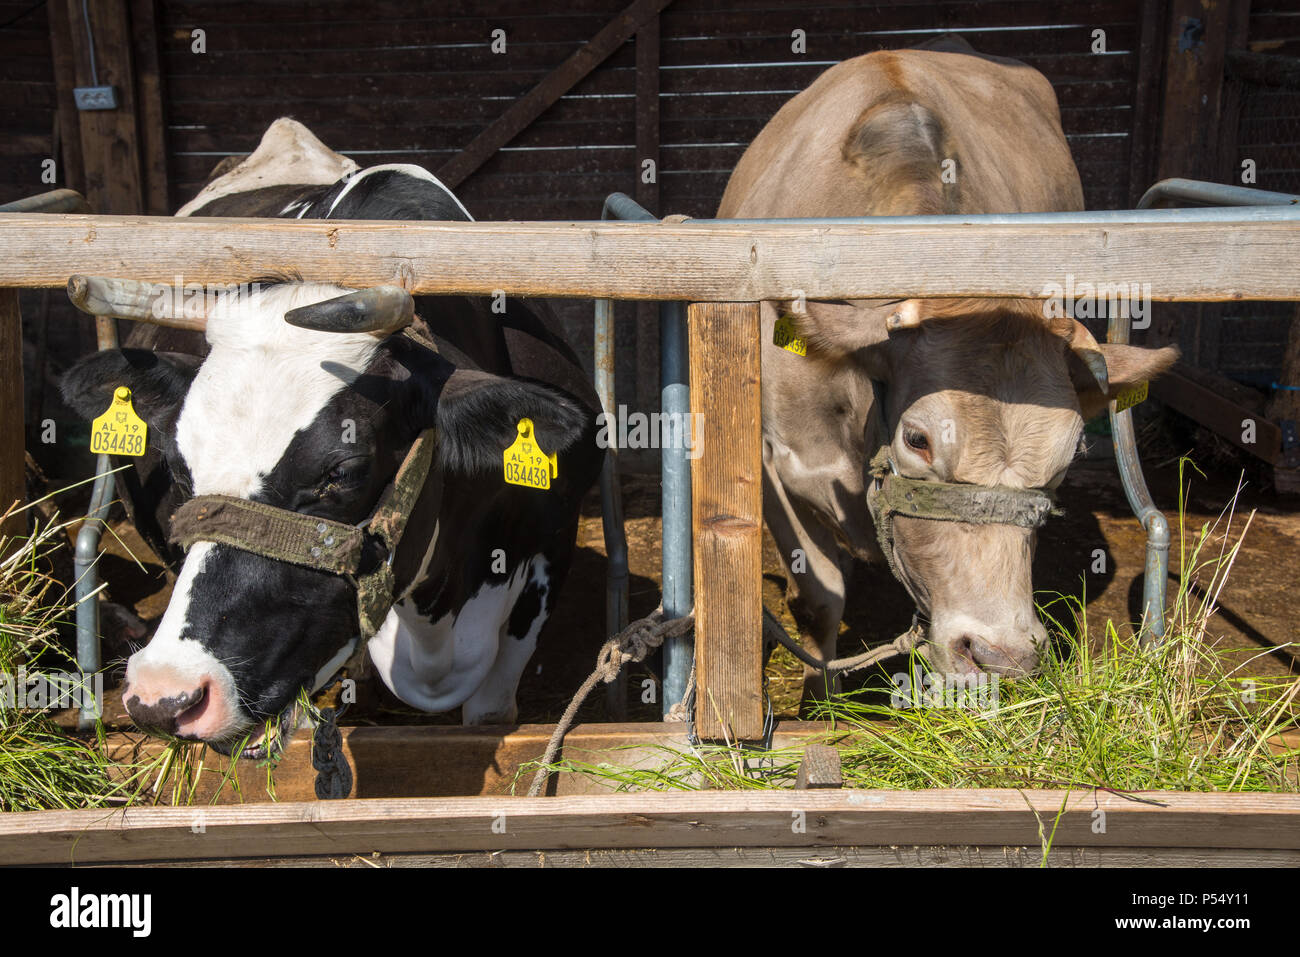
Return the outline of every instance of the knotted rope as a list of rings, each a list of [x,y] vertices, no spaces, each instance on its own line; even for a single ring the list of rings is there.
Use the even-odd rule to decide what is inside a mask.
[[[912,624],[908,630],[899,635],[891,642],[852,657],[822,661],[808,652],[797,642],[790,638],[784,628],[771,612],[764,608],[763,632],[766,638],[778,642],[806,665],[828,673],[848,673],[894,656],[908,654],[922,644],[925,639],[925,630],[918,615],[914,614]]]
[[[528,793],[530,797],[540,796],[549,773],[549,769],[579,709],[592,690],[602,681],[608,683],[613,682],[626,663],[642,661],[648,653],[661,645],[665,639],[680,637],[690,630],[694,623],[693,613],[683,617],[665,620],[662,605],[650,615],[633,622],[623,631],[607,640],[599,652],[596,668],[580,687],[556,726]]]
[[[317,773],[315,791],[317,798],[322,800],[346,798],[351,791],[353,783],[352,771],[344,754],[341,732],[336,721],[340,712],[328,707],[319,711],[319,722],[314,730],[311,751],[312,764]]]

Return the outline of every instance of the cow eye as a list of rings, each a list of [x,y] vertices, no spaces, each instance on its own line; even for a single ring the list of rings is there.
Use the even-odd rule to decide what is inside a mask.
[[[366,461],[364,457],[355,457],[339,462],[330,467],[323,476],[321,482],[322,487],[328,490],[344,488],[357,484],[364,477]]]
[[[919,452],[926,452],[930,449],[928,439],[924,433],[913,429],[904,429],[904,440],[909,447]]]

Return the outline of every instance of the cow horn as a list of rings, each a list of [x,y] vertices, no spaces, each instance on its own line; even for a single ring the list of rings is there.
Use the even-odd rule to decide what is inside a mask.
[[[400,331],[412,322],[414,317],[414,304],[411,295],[400,287],[385,285],[349,293],[323,302],[288,310],[284,317],[287,322],[297,327],[327,332],[366,333],[382,336]]]
[[[916,299],[907,299],[900,303],[895,311],[886,318],[886,327],[889,332],[909,328],[916,328],[921,324],[925,317],[921,301]]]
[[[1075,319],[1068,341],[1070,350],[1083,361],[1093,376],[1103,396],[1109,395],[1108,367],[1100,346],[1086,327]]]
[[[171,327],[202,331],[206,325],[206,316],[192,306],[188,308],[170,286],[135,280],[79,275],[72,275],[67,282],[68,297],[76,307],[92,315],[119,317]]]

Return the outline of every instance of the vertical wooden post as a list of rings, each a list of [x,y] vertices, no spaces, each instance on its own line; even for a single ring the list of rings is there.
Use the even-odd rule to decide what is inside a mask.
[[[151,215],[169,215],[172,211],[168,188],[162,79],[157,28],[157,0],[131,0],[129,17],[133,48],[137,128],[140,153],[143,211]]]
[[[1128,193],[1129,207],[1135,207],[1143,194],[1154,182],[1156,148],[1159,134],[1160,104],[1160,81],[1164,56],[1162,0],[1142,0],[1140,11],[1140,34],[1138,56],[1138,72],[1134,95],[1133,126],[1130,132],[1130,163]]]
[[[60,0],[47,5],[57,104],[57,117],[60,145],[58,184],[86,193],[81,145],[80,118],[75,106],[73,90],[76,84],[75,56],[72,47],[68,5]]]
[[[1213,179],[1218,169],[1219,119],[1228,44],[1235,20],[1231,3],[1210,3],[1205,0],[1170,0],[1164,38],[1164,68],[1157,178],[1182,177],[1197,179]],[[1204,366],[1202,338],[1214,340],[1217,353],[1218,323],[1205,321],[1204,304],[1179,304],[1159,310],[1147,335],[1148,344],[1179,343],[1186,362]]]
[[[132,59],[132,36],[126,4],[106,0],[89,0],[88,8],[94,39],[95,71],[90,68],[90,42],[81,0],[66,0],[76,86],[111,85],[117,88],[118,108],[111,110],[79,111],[86,198],[91,209],[98,213],[135,214],[144,211],[140,145],[136,121],[136,87]]]
[[[0,287],[0,516],[14,504],[25,500],[25,435],[22,351],[22,330],[18,289]],[[25,530],[25,521],[22,516],[17,516],[0,526],[0,535],[19,535]]]
[[[696,675],[696,727],[701,738],[757,739],[763,734],[761,610],[762,490],[759,303],[703,303],[688,308],[690,352],[691,409],[697,423],[696,448],[700,453],[692,465]]]

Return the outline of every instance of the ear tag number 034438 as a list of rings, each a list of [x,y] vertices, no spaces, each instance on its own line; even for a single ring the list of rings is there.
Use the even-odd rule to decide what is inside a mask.
[[[115,391],[112,402],[107,410],[93,421],[90,444],[91,451],[96,453],[132,456],[140,456],[145,453],[147,442],[147,424],[136,414],[131,401],[131,389],[119,386]]]
[[[1115,411],[1118,413],[1130,408],[1142,402],[1148,397],[1150,383],[1144,382],[1116,395],[1115,400]]]
[[[538,447],[534,433],[534,424],[531,419],[523,418],[517,424],[518,435],[503,455],[504,475],[506,483],[547,491],[558,474],[558,463],[556,454],[547,455]]]
[[[793,354],[805,357],[807,356],[807,344],[805,340],[797,336],[794,321],[790,315],[786,314],[779,317],[774,325],[773,344]]]

